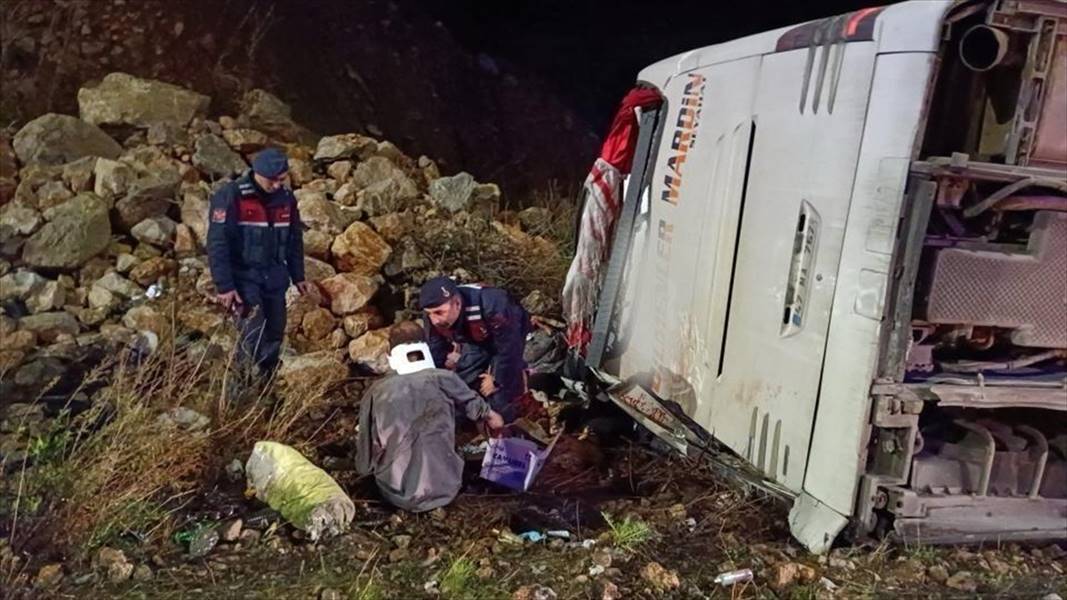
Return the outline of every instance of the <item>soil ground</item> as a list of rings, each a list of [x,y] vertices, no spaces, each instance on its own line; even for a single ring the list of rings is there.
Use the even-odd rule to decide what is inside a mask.
[[[317,543],[298,539],[287,525],[267,533],[254,545],[221,544],[205,559],[189,559],[177,543],[149,558],[156,566],[153,580],[112,585],[93,575],[72,575],[54,597],[183,598],[627,598],[1019,597],[1038,598],[1067,589],[1065,551],[1057,545],[943,548],[882,543],[837,548],[827,558],[810,555],[788,536],[787,507],[776,499],[744,491],[717,476],[705,461],[661,454],[631,442],[605,449],[572,436],[563,440],[531,493],[516,495],[477,479],[473,462],[466,489],[449,508],[418,515],[392,510],[376,501],[368,485],[346,469],[331,471],[361,505],[354,528],[342,537]],[[235,484],[222,483],[188,513],[191,518],[250,513],[263,507],[253,500],[244,500]],[[532,543],[514,539],[513,531],[534,528],[568,527],[573,538]],[[753,569],[754,580],[726,588],[714,584],[717,574],[743,568]],[[664,567],[665,577],[648,574],[652,562]],[[546,595],[535,586],[550,588],[557,596]]]

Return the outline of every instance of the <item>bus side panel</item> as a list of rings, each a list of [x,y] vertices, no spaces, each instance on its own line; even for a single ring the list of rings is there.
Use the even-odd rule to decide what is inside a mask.
[[[927,86],[935,61],[934,53],[898,53],[878,55],[866,128],[845,233],[818,408],[804,487],[805,491],[842,514],[851,515],[858,478],[863,466],[860,462],[869,407],[869,392],[877,361],[879,334],[886,284],[902,196],[913,147],[919,131]]]
[[[709,285],[718,274],[718,232],[728,231],[731,242],[736,232],[736,216],[730,227],[720,228],[724,203],[737,204],[749,136],[752,106],[761,58],[756,57],[679,74],[671,79],[662,91],[666,100],[666,121],[653,166],[649,196],[650,210],[643,256],[635,256],[641,269],[627,284],[627,301],[633,314],[624,319],[632,323],[633,333],[621,362],[620,375],[625,378],[640,373],[654,374],[653,390],[662,397],[677,401],[689,415],[696,415],[703,379],[705,350],[716,344],[705,344]],[[729,256],[724,263],[729,270]]]
[[[843,232],[868,101],[874,61],[874,44],[865,42],[818,48],[816,67],[807,71],[808,49],[765,55],[755,105],[755,134],[729,311],[724,332],[725,352],[713,394],[713,424],[717,436],[773,479],[796,491],[801,489],[812,426]],[[840,70],[835,93],[831,92],[837,64]],[[802,111],[800,105],[802,90],[807,92]],[[827,51],[844,55],[823,57]]]

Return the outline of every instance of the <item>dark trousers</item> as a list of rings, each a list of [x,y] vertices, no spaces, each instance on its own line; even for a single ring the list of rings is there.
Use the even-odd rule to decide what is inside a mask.
[[[238,292],[244,301],[242,316],[238,322],[238,359],[243,366],[255,365],[263,375],[272,373],[278,363],[286,325],[286,313],[285,290],[266,290],[255,284],[239,285]]]
[[[491,353],[477,344],[461,344],[460,356],[454,370],[458,376],[474,390],[479,391],[481,381],[480,376],[488,371],[493,357]],[[506,422],[511,422],[518,416],[516,402],[519,398],[509,398],[498,392],[491,395],[486,399],[492,409],[501,415]]]

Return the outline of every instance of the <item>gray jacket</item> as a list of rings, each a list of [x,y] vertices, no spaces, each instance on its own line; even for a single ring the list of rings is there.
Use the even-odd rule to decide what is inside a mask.
[[[405,375],[391,374],[372,385],[362,397],[356,455],[356,468],[361,475],[373,474],[384,498],[395,506],[414,512],[427,511],[450,503],[460,490],[463,462],[455,448],[456,411],[461,411],[471,421],[483,419],[490,410],[485,400],[470,389],[454,372],[442,369],[428,369]]]

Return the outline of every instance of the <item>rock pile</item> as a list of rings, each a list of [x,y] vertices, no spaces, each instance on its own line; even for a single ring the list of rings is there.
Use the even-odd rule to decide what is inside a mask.
[[[305,226],[306,272],[320,292],[303,298],[290,289],[287,355],[279,377],[284,386],[347,376],[351,372],[384,373],[388,324],[412,314],[418,284],[445,271],[468,279],[473,269],[452,273],[456,265],[433,254],[434,235],[461,230],[508,243],[516,256],[559,258],[554,243],[523,230],[523,222],[536,221],[536,214],[512,215],[499,212],[497,185],[479,183],[466,173],[445,177],[430,158],[405,156],[394,144],[353,133],[318,138],[290,119],[288,106],[262,89],[247,93],[240,115],[209,119],[210,98],[169,84],[116,73],[79,91],[80,118],[49,113],[28,123],[10,140],[0,139],[0,383],[0,395],[21,390],[17,382],[40,385],[36,373],[56,375],[94,350],[108,352],[141,339],[149,348],[175,334],[186,342],[227,349],[234,335],[223,312],[210,302],[214,292],[204,250],[209,201],[214,188],[247,169],[252,155],[268,145],[279,145],[290,155],[292,185]],[[542,311],[545,295],[538,292],[531,299]]]

